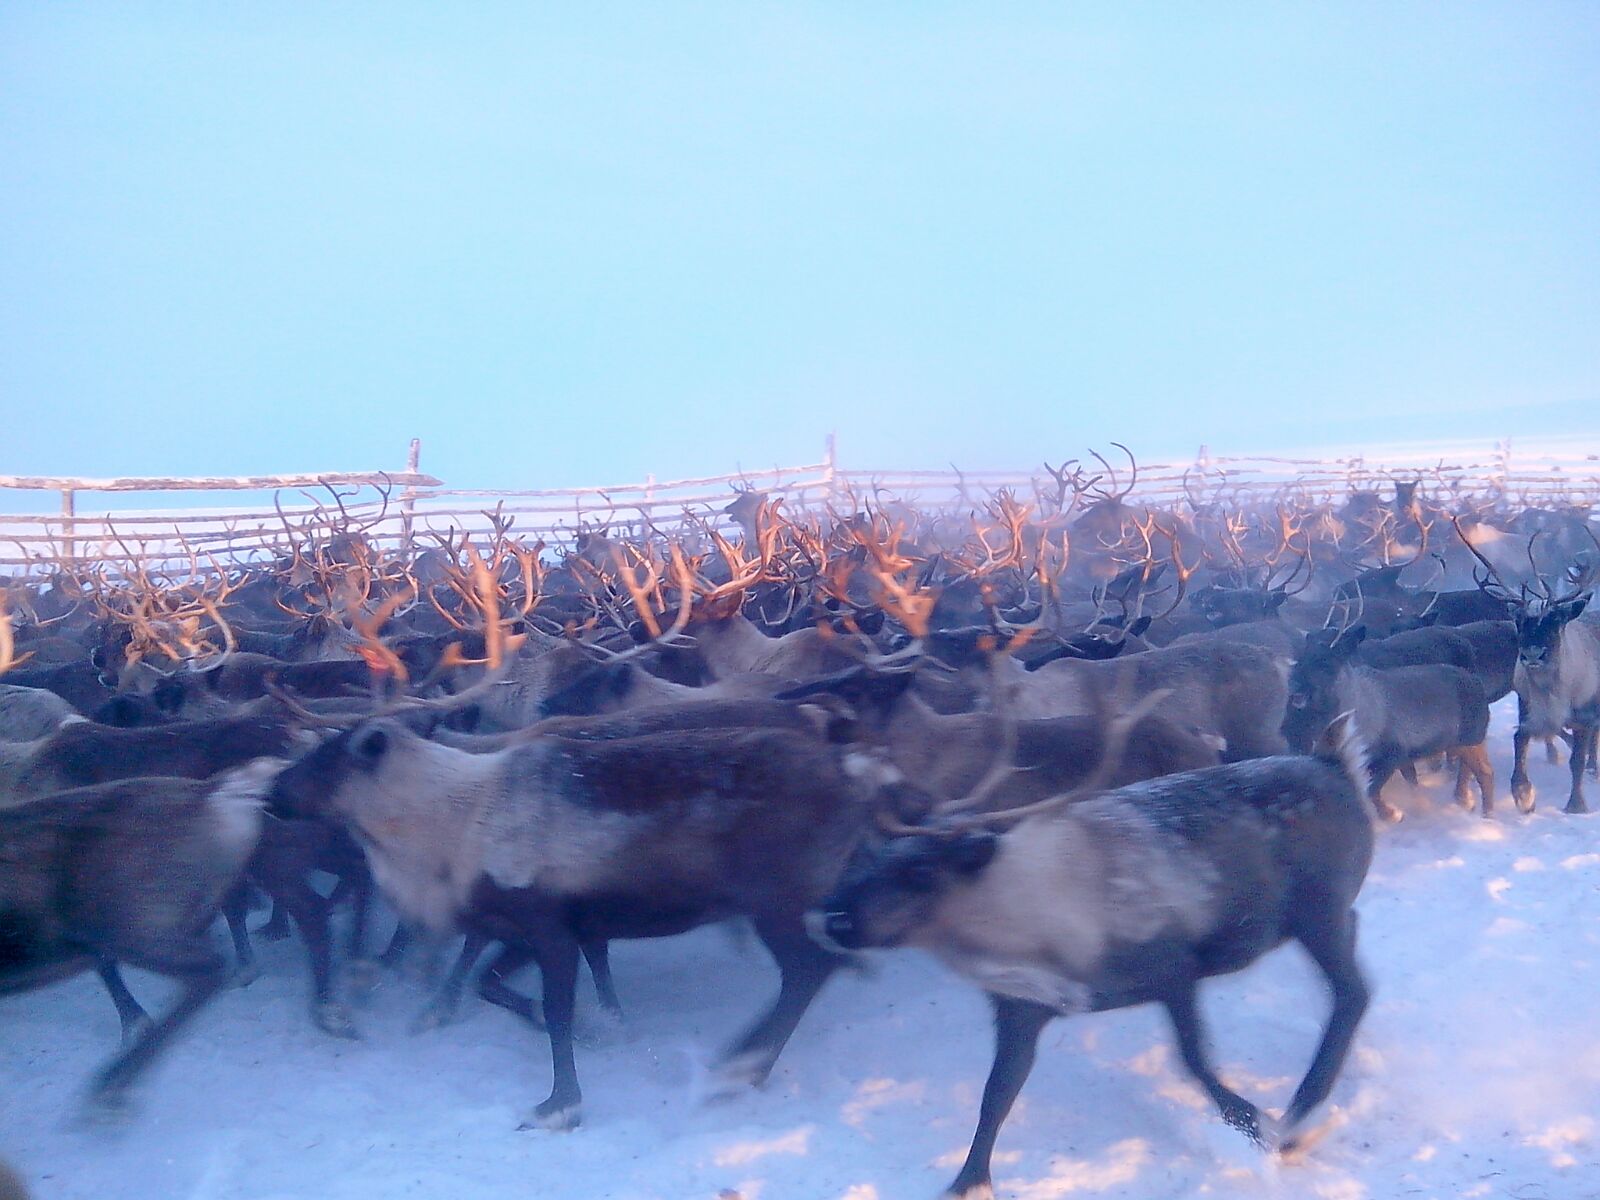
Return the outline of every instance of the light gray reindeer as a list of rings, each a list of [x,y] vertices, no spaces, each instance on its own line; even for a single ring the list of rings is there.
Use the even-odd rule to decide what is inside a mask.
[[[1506,587],[1492,565],[1464,535],[1462,539],[1488,573],[1475,577],[1481,590],[1503,601],[1516,626],[1519,655],[1512,680],[1518,699],[1518,723],[1514,738],[1514,761],[1511,790],[1520,810],[1530,814],[1535,808],[1535,790],[1526,772],[1527,745],[1535,737],[1563,736],[1570,744],[1571,786],[1565,812],[1576,814],[1589,812],[1583,792],[1583,772],[1595,750],[1596,733],[1600,726],[1600,630],[1576,620],[1590,601],[1595,570],[1590,565],[1568,576],[1569,590],[1558,594],[1538,569],[1534,557],[1534,540],[1528,547],[1534,582],[1515,592]]]

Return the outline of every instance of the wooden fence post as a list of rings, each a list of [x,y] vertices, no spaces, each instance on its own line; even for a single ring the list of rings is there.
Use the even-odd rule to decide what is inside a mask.
[[[832,505],[836,498],[837,455],[836,450],[836,433],[831,431],[826,435],[823,474],[825,489],[825,504]]]
[[[404,555],[408,558],[412,556],[413,550],[415,499],[416,492],[414,486],[408,482],[402,494],[401,511],[401,543]],[[414,475],[419,472],[420,456],[420,438],[412,438],[409,445],[407,464],[407,474]]]
[[[75,566],[76,558],[75,523],[75,493],[72,489],[62,488],[61,492],[62,502],[61,507],[62,519],[62,548],[60,556],[63,562],[70,567]]]

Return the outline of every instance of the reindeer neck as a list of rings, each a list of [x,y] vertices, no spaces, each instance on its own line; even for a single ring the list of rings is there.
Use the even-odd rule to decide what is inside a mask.
[[[950,773],[951,767],[977,755],[981,762],[983,746],[995,743],[997,718],[991,713],[938,714],[908,690],[887,712],[881,737],[894,763],[912,779],[929,783]]]
[[[695,629],[694,633],[705,659],[714,671],[747,671],[759,669],[759,665],[771,654],[774,641],[766,637],[743,614],[735,614],[729,617],[707,622]]]

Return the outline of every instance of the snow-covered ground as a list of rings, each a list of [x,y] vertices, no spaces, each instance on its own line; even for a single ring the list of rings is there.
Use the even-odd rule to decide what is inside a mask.
[[[927,1200],[950,1180],[969,1142],[991,1045],[983,996],[913,952],[884,955],[877,975],[837,978],[807,1016],[766,1089],[723,1102],[705,1102],[705,1063],[768,998],[777,978],[760,951],[712,928],[682,938],[615,946],[616,983],[631,1016],[621,1030],[602,1027],[587,991],[579,995],[591,1040],[578,1048],[586,1121],[575,1133],[516,1132],[517,1121],[549,1088],[547,1042],[508,1014],[469,998],[456,1025],[414,1037],[405,1028],[425,997],[408,981],[387,980],[359,1013],[363,1041],[335,1042],[308,1023],[302,955],[296,942],[262,945],[264,976],[247,990],[225,992],[145,1082],[132,1120],[112,1129],[75,1123],[81,1089],[118,1040],[114,1011],[92,975],[0,1002],[0,1156],[16,1164],[41,1200],[131,1197],[153,1200],[582,1197],[724,1200]],[[1560,1200],[1600,1197],[1600,819],[1562,816],[1566,771],[1535,755],[1541,811],[1525,819],[1505,797],[1491,822],[1452,808],[1441,785],[1417,797],[1397,781],[1391,794],[1409,818],[1384,832],[1362,899],[1362,957],[1377,992],[1329,1108],[1326,1135],[1296,1164],[1268,1161],[1222,1124],[1181,1070],[1160,1011],[1151,1008],[1058,1021],[1045,1032],[1039,1063],[998,1143],[997,1194],[1024,1200],[1070,1197],[1501,1198]],[[1268,1108],[1281,1108],[1308,1061],[1328,1009],[1323,985],[1298,949],[1284,948],[1240,975],[1206,984],[1204,1000],[1223,1077]],[[1500,705],[1493,727],[1502,798],[1508,773],[1510,710]],[[130,971],[130,983],[152,1008],[167,993],[162,983]]]

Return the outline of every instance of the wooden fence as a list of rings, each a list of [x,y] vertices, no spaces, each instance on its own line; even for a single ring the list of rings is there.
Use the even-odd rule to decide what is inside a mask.
[[[726,529],[732,523],[723,511],[741,489],[781,494],[790,510],[851,506],[852,502],[903,503],[927,512],[977,508],[1004,487],[1026,503],[1056,493],[1058,484],[1044,464],[1031,471],[976,470],[908,471],[842,470],[830,435],[820,461],[763,471],[624,485],[544,490],[453,489],[419,471],[419,446],[414,440],[405,470],[226,478],[96,479],[0,476],[0,490],[59,493],[59,514],[0,513],[0,573],[33,573],[61,561],[162,564],[191,559],[201,567],[256,562],[283,551],[291,529],[332,514],[370,525],[367,535],[397,545],[432,544],[432,535],[488,531],[493,514],[514,520],[513,533],[560,546],[588,527],[628,533],[677,528],[686,511]],[[1324,458],[1214,456],[1203,446],[1195,459],[1140,463],[1131,499],[1165,505],[1216,501],[1241,505],[1291,496],[1311,503],[1340,500],[1358,490],[1381,489],[1395,479],[1422,479],[1424,493],[1483,503],[1600,505],[1600,449],[1500,444],[1398,447]],[[86,495],[203,491],[255,493],[245,507],[172,510],[91,508],[82,502]],[[1103,462],[1087,455],[1077,465],[1119,491],[1132,480],[1125,459],[1111,449]]]

